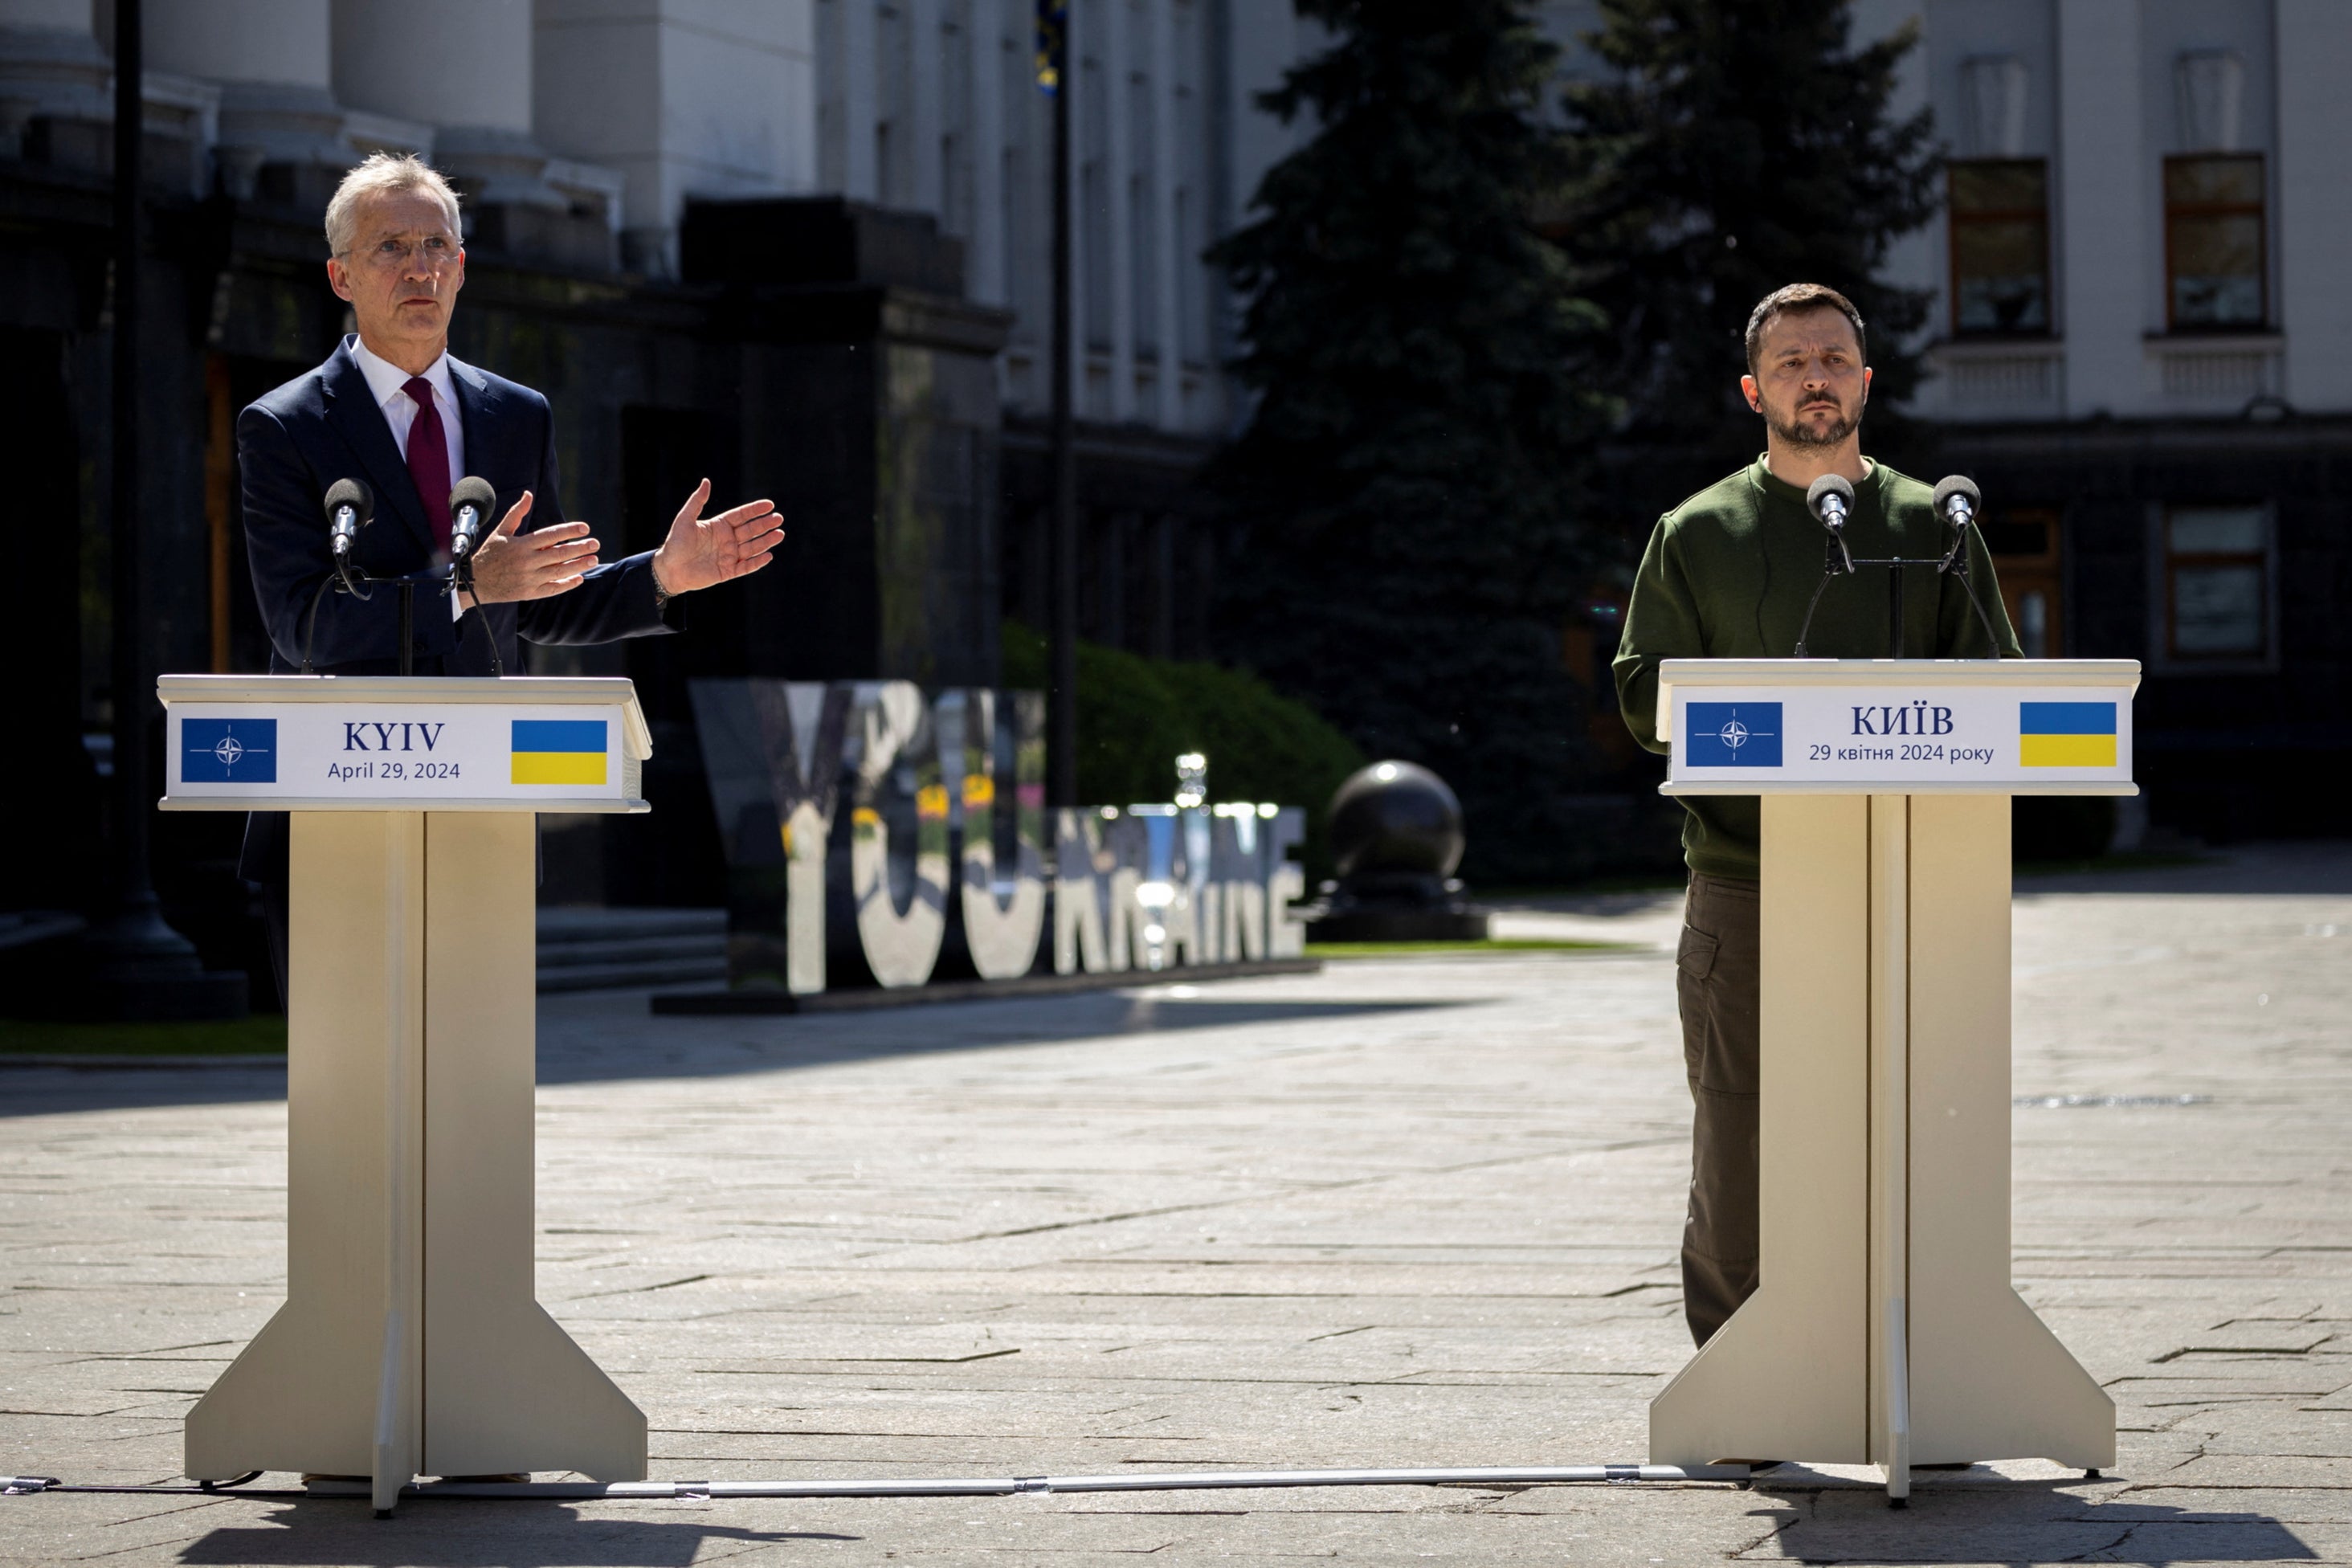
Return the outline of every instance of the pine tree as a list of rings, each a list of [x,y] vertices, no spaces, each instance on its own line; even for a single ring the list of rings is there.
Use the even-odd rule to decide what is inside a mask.
[[[1590,847],[1566,843],[1557,803],[1585,767],[1582,699],[1562,668],[1559,629],[1592,562],[1579,521],[1582,466],[1611,410],[1577,369],[1599,317],[1573,295],[1564,256],[1531,222],[1565,173],[1559,139],[1541,116],[1557,57],[1519,0],[1297,0],[1337,40],[1259,101],[1286,122],[1307,114],[1318,134],[1265,174],[1249,224],[1212,252],[1249,300],[1237,373],[1257,396],[1253,418],[1211,474],[1239,534],[1220,614],[1231,654],[1328,718],[1370,754],[1421,762],[1450,781],[1464,801],[1473,876],[1528,880],[1572,870]]]
[[[1761,449],[1762,431],[1738,395],[1745,321],[1758,300],[1791,281],[1822,282],[1847,294],[1864,316],[1874,377],[1866,432],[1873,451],[1890,452],[1904,437],[1892,406],[1915,388],[1920,368],[1907,343],[1926,319],[1929,296],[1879,280],[1891,243],[1927,222],[1937,201],[1937,169],[1927,110],[1898,121],[1888,112],[1899,64],[1916,43],[1916,26],[1856,50],[1850,46],[1847,0],[1601,0],[1601,26],[1589,40],[1608,75],[1567,90],[1573,171],[1563,237],[1589,291],[1611,319],[1607,384],[1630,402],[1626,436],[1636,445],[1672,445],[1698,467],[1678,462],[1670,501]]]

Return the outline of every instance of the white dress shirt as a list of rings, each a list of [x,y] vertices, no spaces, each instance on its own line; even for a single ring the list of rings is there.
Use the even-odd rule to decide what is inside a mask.
[[[419,409],[405,389],[411,374],[369,350],[356,334],[349,342],[348,348],[383,412],[403,461],[406,462],[410,433]],[[463,424],[455,396],[446,351],[422,373],[431,387],[447,449],[448,471],[454,482],[465,475]],[[449,595],[453,619],[462,615],[464,607],[457,594]],[[429,509],[436,498],[422,498]]]
[[[373,353],[356,335],[350,342],[350,351],[385,417],[403,461],[406,462],[409,434],[419,410],[404,390],[411,374]],[[447,447],[448,471],[453,482],[466,475],[461,416],[454,396],[454,384],[446,352],[421,374],[431,385]],[[423,498],[429,508],[437,498]]]

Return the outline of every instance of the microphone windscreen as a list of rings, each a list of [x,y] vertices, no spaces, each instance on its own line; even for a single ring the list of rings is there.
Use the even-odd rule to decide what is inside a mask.
[[[1811,483],[1806,494],[1806,505],[1817,519],[1822,516],[1822,502],[1825,497],[1833,495],[1840,498],[1847,510],[1851,510],[1854,498],[1853,487],[1843,477],[1834,474],[1823,474]]]
[[[1933,507],[1938,516],[1946,515],[1948,502],[1956,496],[1965,499],[1971,515],[1980,508],[1980,494],[1976,484],[1964,476],[1951,475],[1944,479],[1936,486],[1933,496]]]
[[[448,500],[449,510],[453,515],[462,508],[471,504],[487,519],[495,510],[497,499],[495,489],[486,480],[477,476],[466,476],[454,486]]]
[[[362,525],[366,525],[373,521],[373,497],[371,489],[363,481],[348,478],[337,480],[326,492],[324,503],[326,513],[331,523],[336,511],[349,506],[355,511]]]

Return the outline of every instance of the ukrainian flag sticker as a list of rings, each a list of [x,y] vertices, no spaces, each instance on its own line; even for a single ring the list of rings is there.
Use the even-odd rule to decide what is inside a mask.
[[[2021,764],[2025,767],[2113,768],[2117,765],[2117,706],[2111,702],[2024,702],[2021,704]]]
[[[607,721],[538,721],[516,720],[511,721],[511,784],[518,785],[604,785],[607,781]]]

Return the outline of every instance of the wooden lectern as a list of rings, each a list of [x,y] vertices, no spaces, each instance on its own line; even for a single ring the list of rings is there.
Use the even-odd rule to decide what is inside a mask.
[[[2132,793],[2130,703],[2139,669],[2132,660],[1666,660],[1661,668],[1659,734],[1674,747],[1667,793],[1762,796],[1759,1288],[1651,1405],[1651,1462],[1680,1465],[1752,1458],[1883,1466],[1891,1500],[1907,1497],[1912,1466],[2038,1456],[2095,1471],[2114,1463],[2114,1403],[2011,1288],[2011,795]]]
[[[267,1469],[370,1476],[379,1512],[416,1476],[572,1470],[605,1481],[642,1479],[647,1457],[645,1417],[534,1300],[535,813],[635,812],[650,738],[627,679],[171,676],[158,684],[168,715],[167,810],[290,811],[288,1300],[187,1417],[185,1473],[205,1480]]]

